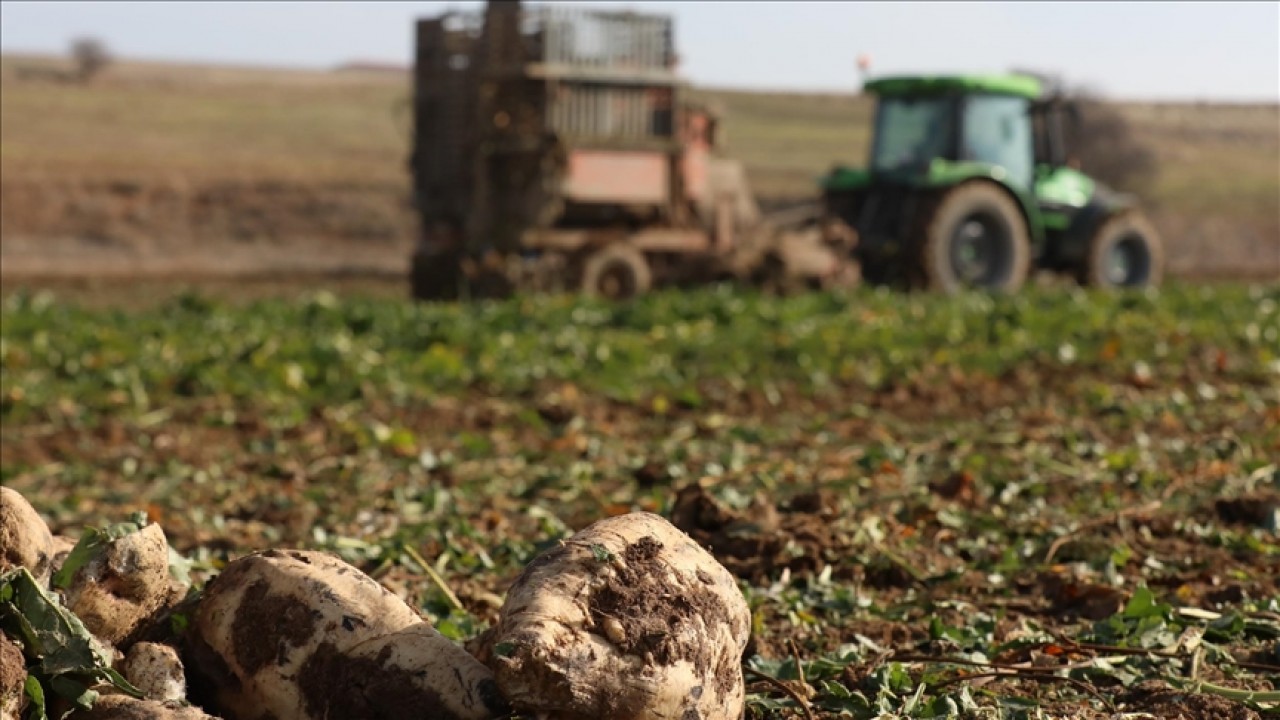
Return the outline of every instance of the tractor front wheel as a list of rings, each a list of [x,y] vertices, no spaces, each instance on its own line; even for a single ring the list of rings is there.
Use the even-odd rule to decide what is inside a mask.
[[[1123,212],[1104,221],[1092,236],[1080,275],[1080,282],[1085,285],[1103,288],[1158,286],[1162,278],[1164,256],[1162,243],[1156,231],[1141,214],[1134,212]]]
[[[615,244],[601,248],[588,257],[583,266],[581,286],[584,293],[613,300],[627,299],[646,293],[652,286],[652,275],[648,262],[640,251],[627,245]]]
[[[943,194],[925,221],[918,258],[923,284],[930,289],[950,293],[969,288],[1011,293],[1021,288],[1029,273],[1031,256],[1028,228],[1015,201],[999,188],[988,183],[966,183]]]

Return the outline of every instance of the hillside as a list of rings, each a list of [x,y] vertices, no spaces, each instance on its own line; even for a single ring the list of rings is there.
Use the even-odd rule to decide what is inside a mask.
[[[321,72],[119,63],[89,86],[58,80],[56,59],[6,57],[0,60],[0,170],[3,174],[0,241],[5,275],[179,270],[188,273],[361,267],[394,271],[401,267],[414,233],[405,164],[410,119],[407,78],[392,73],[352,70]],[[1280,106],[1123,105],[1136,133],[1155,148],[1162,171],[1147,203],[1171,247],[1172,270],[1184,274],[1273,274],[1280,271]],[[729,147],[746,162],[755,190],[766,200],[805,197],[815,177],[836,162],[860,162],[865,155],[871,107],[856,96],[786,95],[698,90],[725,109]]]

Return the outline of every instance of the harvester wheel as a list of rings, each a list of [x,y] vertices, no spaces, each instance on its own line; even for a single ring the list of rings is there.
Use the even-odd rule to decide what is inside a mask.
[[[601,248],[588,257],[583,266],[581,286],[584,293],[613,300],[627,299],[643,294],[652,287],[652,275],[648,262],[640,251],[627,245],[615,244]]]
[[[1029,274],[1031,252],[1028,228],[1015,201],[999,188],[988,183],[965,183],[947,192],[939,199],[926,219],[918,257],[919,266],[926,288],[952,293],[967,287],[1010,293],[1019,290]]]
[[[1100,225],[1092,237],[1080,274],[1080,282],[1085,285],[1104,288],[1158,286],[1162,280],[1164,255],[1161,239],[1149,222],[1139,212],[1121,212],[1109,218]]]

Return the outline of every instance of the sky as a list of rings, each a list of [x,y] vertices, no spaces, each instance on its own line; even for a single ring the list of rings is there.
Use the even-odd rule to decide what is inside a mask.
[[[872,75],[921,72],[1002,72],[1016,67],[1062,74],[1071,85],[1086,86],[1110,98],[1133,100],[1279,102],[1280,98],[1280,2],[994,2],[982,3],[938,2],[686,2],[573,2],[673,15],[683,73],[697,85],[731,88],[851,92],[859,87],[856,57],[870,55]],[[351,60],[410,64],[412,55],[412,20],[449,9],[477,9],[480,2],[3,2],[0,6],[0,51],[7,53],[65,53],[73,37],[96,36],[119,58],[326,69]]]

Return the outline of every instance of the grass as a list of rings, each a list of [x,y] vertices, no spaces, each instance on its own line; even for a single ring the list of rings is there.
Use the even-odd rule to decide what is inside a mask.
[[[135,311],[68,302],[46,293],[9,295],[0,311],[0,480],[22,492],[64,533],[147,511],[206,579],[233,557],[258,547],[301,546],[337,551],[407,598],[455,640],[471,639],[496,617],[493,601],[541,548],[599,517],[643,508],[678,519],[690,496],[763,528],[746,554],[724,539],[750,525],[685,525],[735,573],[753,611],[753,639],[747,654],[750,717],[1113,717],[1119,708],[1159,716],[1171,702],[1207,717],[1232,717],[1274,697],[1280,622],[1280,557],[1275,514],[1280,505],[1280,295],[1275,287],[1173,285],[1158,293],[1108,294],[1039,287],[1015,298],[908,296],[866,290],[778,299],[723,289],[655,295],[623,306],[549,296],[475,305],[423,305],[366,296],[226,301],[193,292]]]

